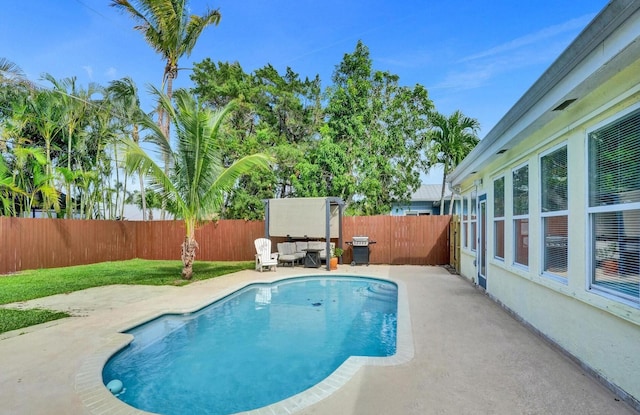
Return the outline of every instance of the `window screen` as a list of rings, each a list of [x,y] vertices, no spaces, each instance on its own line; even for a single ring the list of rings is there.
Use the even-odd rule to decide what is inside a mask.
[[[563,146],[546,154],[541,157],[541,208],[543,244],[542,268],[544,273],[549,273],[567,279],[568,242],[568,175],[567,146]]]
[[[513,171],[512,177],[513,193],[513,213],[514,235],[514,263],[526,266],[528,266],[529,240],[529,197],[528,174],[528,164]]]
[[[504,232],[505,228],[504,224],[505,206],[504,186],[505,178],[501,176],[501,178],[494,180],[494,187],[493,191],[494,199],[494,258],[504,259]]]
[[[589,211],[591,222],[591,286],[608,292],[636,303],[640,302],[640,113],[640,109],[588,134],[589,152]]]
[[[529,166],[524,166],[513,171],[512,183],[513,187],[513,221],[514,263],[527,266],[529,265]]]
[[[464,195],[462,201],[463,202],[462,213],[462,219],[463,217],[462,224],[462,239],[464,248],[468,248],[468,198]]]

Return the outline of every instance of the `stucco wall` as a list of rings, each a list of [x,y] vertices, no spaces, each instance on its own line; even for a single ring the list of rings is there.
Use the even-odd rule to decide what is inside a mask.
[[[586,97],[582,97],[552,122],[533,132],[522,142],[472,176],[466,178],[462,183],[462,192],[467,195],[475,189],[479,195],[487,193],[487,293],[515,313],[607,381],[632,396],[636,403],[640,400],[640,307],[588,289],[590,235],[587,210],[588,165],[587,132],[631,109],[640,107],[640,59]],[[540,153],[563,143],[567,145],[568,173],[568,275],[566,282],[543,274],[541,259],[543,254],[540,209]],[[493,259],[493,180],[503,175],[508,178],[513,169],[524,164],[529,165],[529,267],[514,266],[512,204],[512,190],[506,180],[505,193],[505,261]],[[461,253],[461,274],[476,283],[475,252],[462,248]]]

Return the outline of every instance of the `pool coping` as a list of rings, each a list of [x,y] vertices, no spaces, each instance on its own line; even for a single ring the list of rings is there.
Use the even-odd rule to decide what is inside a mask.
[[[179,314],[195,312],[249,285],[271,283],[293,278],[318,277],[317,275],[299,275],[294,277],[275,276],[271,278],[242,283],[230,288],[222,290],[211,298],[195,307],[180,309],[173,308],[161,313],[155,313],[137,318],[124,324],[123,329],[106,338],[104,344],[93,354],[83,361],[75,377],[75,390],[86,409],[93,415],[149,415],[153,413],[135,408],[118,399],[107,389],[102,380],[102,368],[112,356],[131,342],[133,336],[124,332],[162,315],[175,313]],[[317,384],[295,395],[267,406],[248,411],[236,413],[247,415],[269,415],[290,414],[308,407],[328,397],[341,388],[364,366],[391,366],[405,364],[412,360],[415,352],[409,308],[407,288],[403,281],[377,276],[357,275],[359,276],[344,275],[351,278],[371,278],[396,284],[398,289],[397,331],[396,354],[386,357],[351,356],[326,378]]]

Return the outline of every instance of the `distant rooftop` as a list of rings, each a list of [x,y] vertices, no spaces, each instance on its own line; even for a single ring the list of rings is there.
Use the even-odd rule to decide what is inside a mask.
[[[442,186],[441,184],[426,184],[419,187],[417,191],[413,193],[410,200],[413,201],[440,201],[441,198]],[[451,194],[448,184],[445,190],[445,198],[450,198]]]

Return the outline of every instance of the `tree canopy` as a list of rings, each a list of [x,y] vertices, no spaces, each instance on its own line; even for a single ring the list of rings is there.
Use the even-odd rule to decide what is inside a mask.
[[[121,140],[125,148],[127,172],[145,172],[153,189],[173,207],[176,217],[185,221],[185,240],[182,247],[183,278],[190,279],[197,246],[195,238],[195,229],[198,224],[215,218],[221,207],[224,194],[234,187],[239,177],[250,171],[268,171],[270,158],[263,154],[251,154],[240,158],[228,166],[223,165],[219,136],[220,127],[224,117],[233,107],[233,102],[217,111],[205,108],[185,90],[178,90],[175,94],[175,107],[165,94],[156,90],[160,103],[169,115],[176,132],[176,145],[172,147],[169,139],[150,117],[142,117],[141,122],[151,133],[146,139],[172,164],[168,174],[158,164],[150,153],[146,151],[136,142],[130,139]]]
[[[439,163],[444,167],[444,179],[477,143],[478,122],[456,110],[449,118],[438,113],[425,87],[402,85],[398,75],[374,68],[369,50],[361,41],[336,64],[329,86],[323,86],[319,76],[303,78],[290,67],[281,72],[269,64],[247,73],[238,62],[215,62],[209,58],[195,64],[191,76],[193,87],[173,99],[167,94],[157,95],[183,109],[176,113],[163,103],[160,113],[167,114],[166,120],[186,110],[187,100],[207,111],[224,112],[216,131],[216,146],[222,168],[228,168],[245,157],[256,153],[267,154],[273,161],[271,170],[248,169],[221,192],[215,218],[262,219],[264,214],[263,199],[295,197],[341,197],[347,204],[346,213],[354,215],[389,214],[394,203],[407,203],[411,195],[421,184],[421,175]],[[139,203],[143,210],[160,202],[175,217],[185,217],[179,202],[162,194],[158,185],[141,164],[137,171],[126,169],[117,144],[124,142],[142,143],[145,137],[160,135],[148,122],[151,116],[141,110],[137,87],[131,78],[117,79],[105,87],[92,84],[82,87],[74,78],[56,79],[48,75],[44,77],[51,88],[35,87],[23,78],[19,68],[6,59],[0,59],[0,147],[2,155],[0,212],[5,215],[27,215],[34,206],[65,217],[113,219],[124,217],[124,201]],[[180,140],[183,130],[168,134],[155,112],[153,116],[164,137]],[[164,175],[169,177],[172,160],[165,160]],[[137,180],[139,189],[131,194],[129,181]],[[169,151],[160,151],[156,157],[173,157]],[[123,8],[130,2],[113,1]],[[38,151],[24,151],[36,146]]]
[[[276,157],[276,166],[272,175],[250,175],[242,179],[242,184],[227,198],[225,217],[244,218],[262,217],[262,199],[269,197],[306,197],[333,196],[342,198],[348,205],[348,214],[388,214],[394,201],[406,201],[420,184],[420,174],[426,166],[422,151],[429,131],[429,114],[434,107],[424,86],[417,85],[412,88],[399,85],[399,76],[373,69],[368,49],[359,41],[353,54],[345,54],[342,62],[336,66],[331,86],[322,91],[319,77],[302,80],[290,67],[281,75],[270,65],[247,74],[238,63],[213,62],[209,58],[195,65],[192,79],[195,85],[192,91],[215,109],[235,98],[241,102],[240,107],[227,124],[227,154],[232,158],[255,151],[267,151]]]

